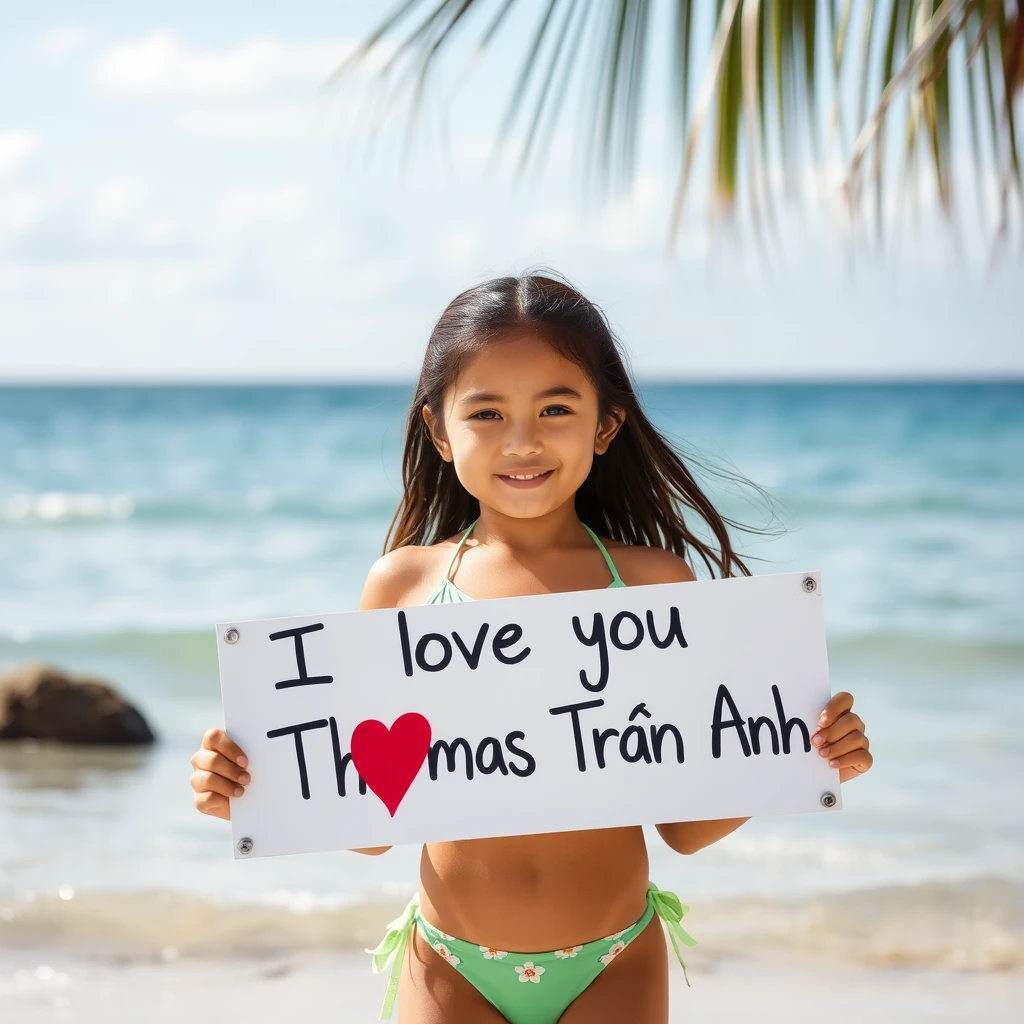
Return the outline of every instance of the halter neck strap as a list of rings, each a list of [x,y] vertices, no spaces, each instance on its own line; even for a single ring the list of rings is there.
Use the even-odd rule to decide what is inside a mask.
[[[445,577],[449,582],[453,566],[458,555],[479,519],[474,520],[466,530],[463,535],[453,555],[448,567]]]
[[[613,577],[613,583],[617,586],[625,586],[619,575],[615,565],[605,547],[601,541],[591,528],[584,523],[581,524],[591,537],[601,553]]]

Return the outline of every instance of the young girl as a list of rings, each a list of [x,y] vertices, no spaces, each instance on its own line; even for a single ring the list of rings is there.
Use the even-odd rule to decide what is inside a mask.
[[[548,275],[498,278],[459,294],[445,309],[431,335],[409,417],[403,459],[404,496],[388,531],[385,555],[372,566],[359,604],[361,610],[694,580],[689,560],[698,555],[712,576],[751,575],[731,547],[726,520],[716,512],[677,453],[644,416],[610,329],[600,310],[567,284]],[[419,892],[375,952],[374,968],[395,950],[385,1017],[398,986],[401,1022],[486,1021],[536,1024],[616,1021],[665,1022],[669,1011],[665,933],[653,917],[666,919],[677,954],[682,904],[649,883],[644,833],[639,826],[426,844],[422,850]],[[244,754],[221,729],[212,729],[191,761],[198,810],[224,819],[250,779]],[[822,711],[813,743],[845,781],[872,766],[863,724],[848,693],[838,693]],[[673,850],[690,855],[736,830],[747,818],[657,824],[658,833]],[[701,516],[718,542],[718,551],[696,538],[687,524],[691,512]],[[379,856],[387,847],[356,851]]]

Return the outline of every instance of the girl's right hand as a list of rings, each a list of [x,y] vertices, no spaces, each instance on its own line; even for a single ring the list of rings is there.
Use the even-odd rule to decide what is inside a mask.
[[[200,812],[225,819],[230,820],[230,798],[237,798],[243,795],[245,785],[249,783],[250,777],[246,771],[247,759],[243,752],[222,729],[212,728],[204,735],[201,748],[192,756],[191,761],[194,771],[190,779],[194,794],[194,805]]]

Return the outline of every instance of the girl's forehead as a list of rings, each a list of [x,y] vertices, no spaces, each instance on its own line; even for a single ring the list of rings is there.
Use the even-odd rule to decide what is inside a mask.
[[[522,391],[536,392],[560,384],[572,385],[582,392],[593,389],[586,374],[577,364],[561,355],[548,343],[535,337],[524,337],[486,345],[464,365],[452,389],[455,398],[466,392],[484,391],[511,396]]]

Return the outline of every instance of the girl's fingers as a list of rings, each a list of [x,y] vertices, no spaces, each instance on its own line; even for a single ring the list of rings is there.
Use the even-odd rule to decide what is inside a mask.
[[[844,782],[846,778],[852,778],[869,770],[873,762],[873,758],[868,750],[861,748],[829,760],[829,765],[840,770],[840,780]]]
[[[203,738],[202,747],[218,752],[241,767],[247,767],[248,761],[240,747],[232,741],[225,731],[221,729],[215,728],[207,731]]]
[[[228,820],[230,820],[230,803],[228,799],[220,794],[205,792],[197,792],[194,796],[194,805],[202,813]]]
[[[824,728],[831,725],[843,714],[849,711],[853,705],[853,696],[844,690],[832,697],[826,705],[819,718],[817,725],[819,729]]]
[[[223,755],[204,748],[196,752],[192,759],[192,764],[195,769],[211,772],[225,777],[244,786],[251,780],[249,773]]]
[[[220,794],[226,797],[240,797],[244,791],[243,787],[233,781],[222,776],[208,771],[199,770],[194,772],[190,778],[190,782],[195,792],[200,793],[207,792]]]
[[[857,714],[850,712],[842,714],[830,727],[819,730],[812,738],[812,743],[818,747],[828,744],[833,744],[844,736],[855,731],[864,732],[864,723]]]
[[[821,756],[833,759],[861,748],[865,751],[869,749],[869,741],[860,730],[850,733],[833,743],[821,746],[818,751]]]

